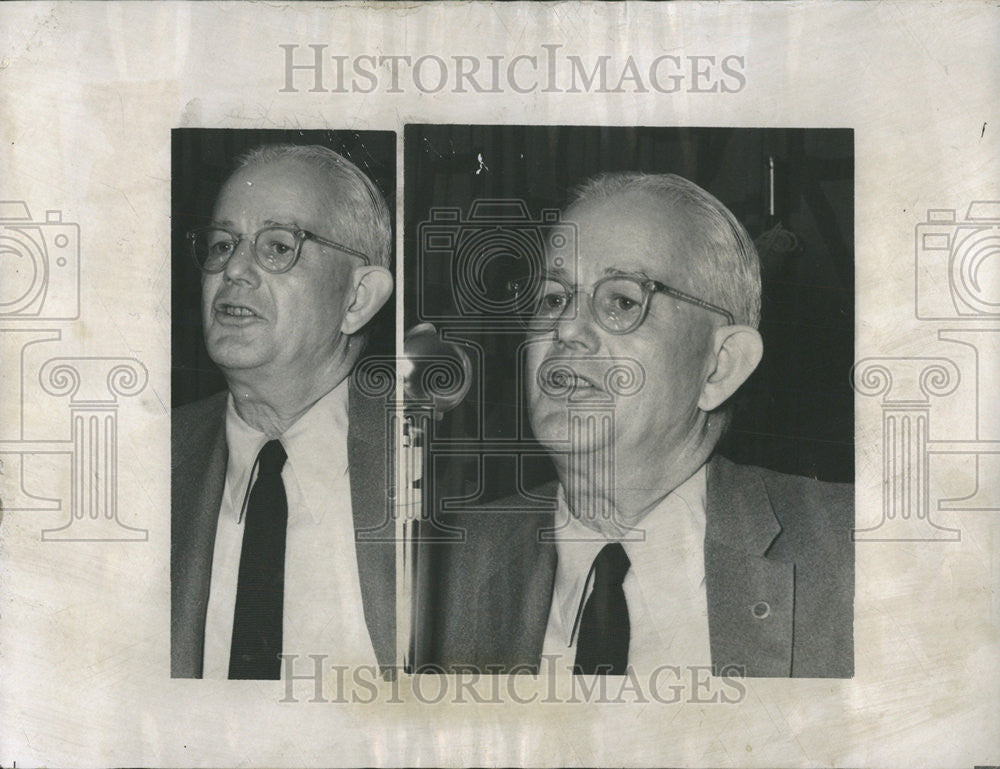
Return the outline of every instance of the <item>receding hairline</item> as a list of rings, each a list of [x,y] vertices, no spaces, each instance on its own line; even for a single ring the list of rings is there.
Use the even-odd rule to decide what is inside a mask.
[[[326,235],[366,254],[371,264],[388,268],[391,264],[392,240],[392,226],[391,213],[385,200],[375,181],[349,159],[329,148],[322,145],[264,144],[249,150],[235,159],[235,166],[220,191],[220,196],[244,174],[256,173],[263,169],[292,169],[296,173],[303,168],[303,182],[311,184],[315,193],[324,199],[324,218],[329,222]]]
[[[241,166],[235,169],[222,185],[213,207],[213,217],[226,193],[248,183],[243,177],[259,173],[273,173],[275,169],[283,169],[293,167],[304,172],[304,175],[295,180],[286,180],[290,185],[302,187],[303,193],[317,196],[326,215],[326,220],[332,225],[339,221],[338,210],[347,194],[344,181],[301,159],[289,156]],[[332,231],[325,233],[317,232],[317,234],[335,238],[337,233]],[[291,222],[280,222],[287,225]]]
[[[324,187],[342,192],[344,185],[347,181],[346,177],[333,174],[326,169],[313,163],[309,163],[306,158],[292,155],[286,155],[278,157],[256,160],[236,167],[224,181],[221,190],[225,189],[241,176],[258,172],[264,169],[286,166],[296,166],[307,171],[311,179],[320,181]]]
[[[675,174],[650,174],[639,172],[610,172],[591,177],[573,189],[566,211],[568,220],[572,211],[580,206],[642,199],[653,213],[669,211],[675,225],[682,229],[672,237],[682,238],[688,258],[681,258],[701,297],[728,310],[738,322],[756,327],[759,323],[761,294],[759,257],[753,242],[745,228],[729,208],[711,193],[690,180]]]
[[[698,204],[684,192],[673,194],[675,190],[668,190],[672,194],[668,196],[665,191],[651,186],[636,185],[597,194],[578,196],[570,199],[564,211],[567,219],[572,211],[586,207],[594,207],[604,205],[620,205],[630,202],[644,205],[646,214],[653,216],[662,216],[667,213],[677,216],[679,223],[685,226],[685,232],[689,231],[688,222],[684,215],[696,210]]]
[[[571,212],[586,207],[595,207],[605,205],[620,205],[632,201],[645,204],[649,214],[661,214],[668,210],[672,213],[679,212],[683,201],[677,200],[666,200],[657,194],[655,190],[641,187],[624,188],[605,195],[598,195],[571,199],[564,212],[568,220]]]
[[[662,259],[666,265],[670,257],[678,257],[677,264],[684,265],[688,243],[698,235],[679,201],[665,201],[649,190],[639,188],[622,190],[611,195],[574,200],[565,208],[564,219],[571,223],[582,213],[599,216],[611,216],[613,207],[619,209],[614,213],[637,219],[642,216],[643,226],[653,233],[662,233],[665,240],[669,239],[671,246],[655,247],[649,255]]]

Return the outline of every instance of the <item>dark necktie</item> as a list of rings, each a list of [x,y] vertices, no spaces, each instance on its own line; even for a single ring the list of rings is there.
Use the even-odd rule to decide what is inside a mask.
[[[280,440],[270,440],[260,451],[257,458],[258,472],[247,506],[239,569],[229,669],[229,679],[279,679],[282,644],[282,624],[286,530],[288,509],[281,471],[287,457]]]
[[[575,674],[603,674],[622,675],[626,673],[630,635],[629,615],[622,584],[630,565],[629,559],[620,543],[612,543],[603,547],[595,559],[593,569],[593,588],[584,606],[577,635],[577,650],[574,668]]]

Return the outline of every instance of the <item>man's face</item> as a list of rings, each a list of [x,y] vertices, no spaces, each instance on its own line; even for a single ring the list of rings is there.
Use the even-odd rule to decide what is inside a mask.
[[[580,293],[551,333],[529,337],[527,384],[531,422],[537,438],[547,447],[566,449],[568,408],[581,405],[583,415],[613,403],[615,456],[618,461],[668,460],[682,456],[697,438],[705,414],[697,408],[702,386],[710,371],[713,329],[719,322],[711,312],[661,293],[652,294],[646,319],[635,331],[622,335],[610,334],[594,320],[587,297]],[[701,293],[691,283],[686,264],[690,252],[683,214],[674,210],[667,215],[642,193],[630,193],[607,200],[581,203],[567,211],[566,219],[577,224],[578,259],[575,267],[564,264],[563,278],[589,292],[596,281],[609,274],[621,273],[653,279],[694,295]],[[615,394],[604,377],[615,364],[641,370],[645,383],[632,395]],[[556,384],[538,381],[558,357],[565,360],[566,367],[577,376]],[[587,451],[608,446],[599,433],[574,446],[574,451]],[[560,273],[550,254],[547,269]]]
[[[281,376],[296,379],[321,376],[343,356],[342,320],[353,290],[352,273],[360,261],[307,239],[303,244],[298,262],[287,272],[275,275],[266,271],[255,261],[251,246],[254,233],[268,225],[283,225],[306,230],[340,243],[334,224],[339,191],[324,175],[300,160],[288,158],[239,170],[225,184],[215,204],[214,223],[244,237],[222,272],[202,276],[202,307],[206,345],[211,359],[226,373],[248,378]]]

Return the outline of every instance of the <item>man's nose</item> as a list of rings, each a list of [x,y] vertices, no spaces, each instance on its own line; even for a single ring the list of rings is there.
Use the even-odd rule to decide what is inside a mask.
[[[252,239],[243,236],[236,244],[233,251],[226,263],[223,272],[227,281],[238,283],[246,283],[254,287],[260,283],[260,272],[254,256]]]
[[[599,330],[588,299],[584,294],[578,292],[573,294],[564,312],[556,323],[555,331],[556,339],[566,347],[572,350],[594,353],[598,350],[601,344]]]

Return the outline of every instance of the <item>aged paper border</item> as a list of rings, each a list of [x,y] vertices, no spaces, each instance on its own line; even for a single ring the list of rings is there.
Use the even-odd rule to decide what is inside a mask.
[[[999,763],[998,496],[996,251],[1000,56],[998,7],[987,2],[581,4],[304,4],[6,3],[0,10],[6,40],[0,53],[2,198],[27,209],[6,208],[0,235],[28,250],[43,237],[50,273],[3,275],[23,294],[4,294],[0,457],[3,461],[0,765],[658,765],[978,765]],[[855,130],[857,294],[856,409],[857,521],[856,674],[853,680],[754,680],[735,702],[706,698],[687,685],[676,701],[530,702],[530,686],[483,700],[426,681],[420,691],[380,690],[355,702],[287,702],[277,685],[169,680],[169,461],[170,129],[178,127],[395,129],[401,170],[403,125],[409,122],[851,127]],[[552,57],[564,79],[575,55],[590,68],[605,55],[612,82],[547,87]],[[317,50],[327,68],[321,89],[288,72],[284,45],[302,63]],[[679,56],[686,73],[677,86],[649,81],[653,60]],[[452,82],[473,60],[498,79],[480,91]],[[725,62],[735,71],[717,89],[696,71]],[[968,237],[967,260],[941,259],[942,245]],[[398,81],[383,57],[424,58],[420,75],[398,58]],[[397,221],[401,221],[405,179],[397,185]],[[332,66],[346,66],[343,85]]]

